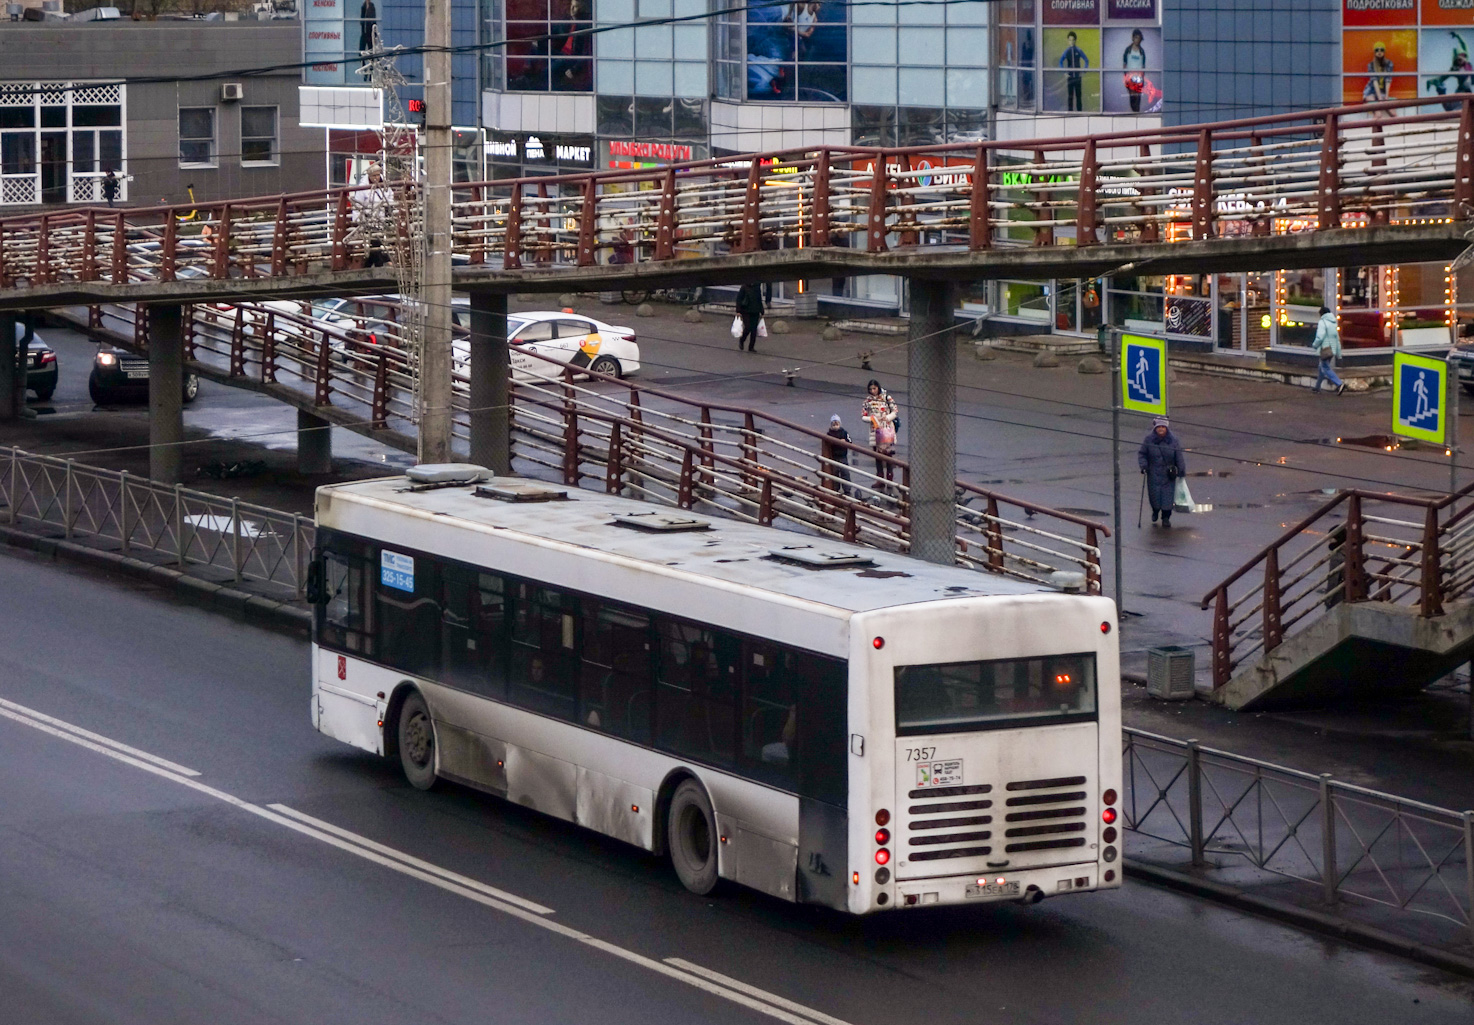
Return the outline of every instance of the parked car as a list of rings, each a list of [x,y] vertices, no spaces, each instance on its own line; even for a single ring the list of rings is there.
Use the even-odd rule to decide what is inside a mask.
[[[553,377],[561,372],[557,364],[534,358],[533,354],[548,357],[560,363],[614,377],[624,377],[638,372],[640,354],[633,328],[606,323],[586,316],[557,311],[512,313],[507,319],[511,367],[514,378]],[[457,368],[464,371],[469,362],[469,338],[458,336],[453,340],[453,356]]]
[[[39,400],[44,402],[50,399],[57,387],[59,372],[59,365],[56,353],[45,344],[41,336],[33,333],[31,340],[27,345],[26,374],[26,387],[34,392]],[[24,326],[17,321],[15,335],[17,343],[24,342]]]
[[[149,363],[147,358],[114,347],[103,345],[95,355],[88,383],[89,394],[95,404],[104,405],[130,401],[147,401],[149,389]],[[199,382],[196,374],[185,371],[181,400],[187,405],[196,398],[199,390]]]

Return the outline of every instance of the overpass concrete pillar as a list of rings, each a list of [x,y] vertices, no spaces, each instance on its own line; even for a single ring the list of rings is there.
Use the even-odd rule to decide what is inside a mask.
[[[470,460],[503,475],[511,473],[509,415],[510,383],[509,349],[507,339],[507,297],[505,293],[471,292],[470,301]]]
[[[150,478],[167,483],[181,483],[183,427],[182,407],[183,365],[182,306],[175,304],[147,306],[149,345],[148,349],[149,377]]]
[[[910,475],[911,555],[925,560],[950,566],[955,559],[956,397],[956,352],[953,330],[955,288],[951,282],[913,277],[910,281],[910,317],[908,337],[908,377],[909,407],[903,411],[903,421],[907,421]]]
[[[17,345],[16,338],[18,321],[14,314],[0,315],[0,419],[7,420],[18,418],[24,406],[24,392],[25,370],[19,360],[25,348]]]
[[[305,475],[328,474],[332,472],[332,449],[331,424],[326,420],[300,408],[297,412],[297,468],[299,473]]]

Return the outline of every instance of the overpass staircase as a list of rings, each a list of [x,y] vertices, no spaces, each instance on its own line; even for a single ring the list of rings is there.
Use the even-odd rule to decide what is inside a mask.
[[[1205,596],[1201,607],[1213,610],[1211,699],[1237,711],[1285,708],[1412,694],[1474,658],[1474,484],[1449,495],[1421,497],[1353,490],[1343,491],[1289,529]]]

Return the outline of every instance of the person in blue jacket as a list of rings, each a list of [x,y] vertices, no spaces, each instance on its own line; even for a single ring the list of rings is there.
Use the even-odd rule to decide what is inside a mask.
[[[1183,447],[1170,430],[1168,419],[1163,415],[1153,419],[1153,428],[1143,441],[1138,452],[1139,469],[1147,477],[1146,490],[1153,512],[1152,523],[1160,521],[1163,527],[1170,527],[1176,479],[1187,475]]]

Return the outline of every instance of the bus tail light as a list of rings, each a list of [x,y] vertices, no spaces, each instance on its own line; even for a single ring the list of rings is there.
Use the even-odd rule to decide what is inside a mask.
[[[1110,824],[1115,823],[1117,816],[1117,814],[1114,808],[1107,807],[1102,814],[1102,818],[1105,823]]]
[[[876,812],[875,817],[875,821],[878,826],[884,826],[888,824],[890,820],[890,812],[886,809],[881,809]]]
[[[1113,789],[1106,789],[1102,796],[1103,803],[1108,806],[1117,803],[1117,792]]]
[[[886,865],[890,859],[890,851],[886,848],[880,848],[875,853],[875,860],[878,865]]]
[[[860,873],[856,870],[852,875],[852,884],[858,886],[860,879]]]
[[[885,642],[883,638],[878,636],[873,639],[872,644],[875,649],[878,650],[883,649]]]
[[[875,842],[879,845],[884,845],[890,843],[891,835],[888,829],[883,828],[876,830],[875,837]]]

